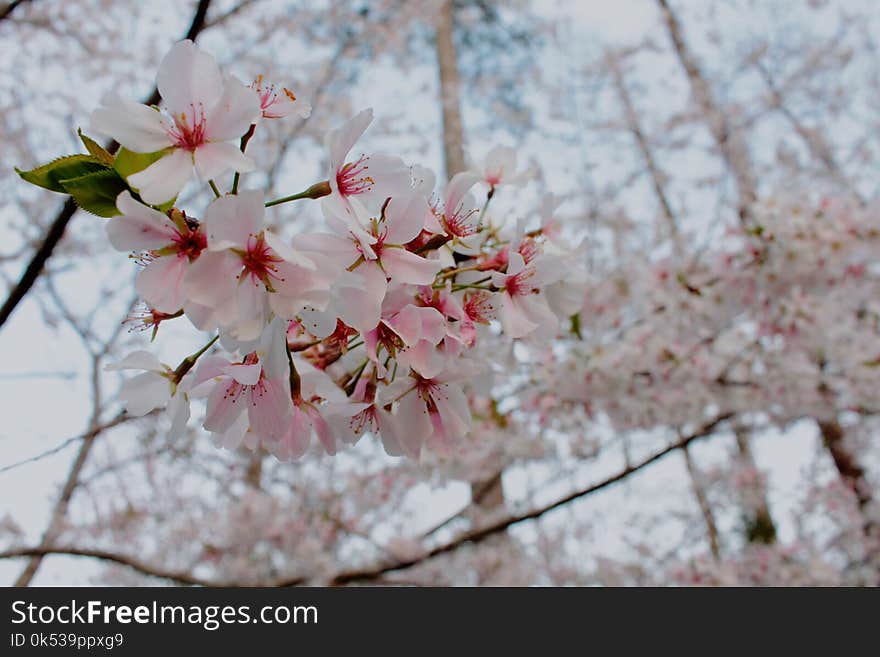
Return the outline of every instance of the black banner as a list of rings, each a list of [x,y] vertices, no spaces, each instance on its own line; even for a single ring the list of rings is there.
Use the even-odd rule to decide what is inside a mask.
[[[0,655],[40,654],[156,654],[157,649],[173,656],[192,648],[202,655],[211,650],[255,655],[257,650],[281,650],[285,655],[312,648],[332,656],[345,649],[411,653],[441,649],[467,654],[488,640],[494,654],[502,650],[530,648],[544,651],[606,654],[609,645],[619,648],[701,648],[707,650],[736,646],[761,655],[770,642],[780,641],[790,651],[795,644],[809,639],[812,649],[824,644],[830,649],[867,647],[859,637],[875,641],[879,596],[875,590],[729,590],[641,589],[619,590],[583,589],[427,589],[366,587],[330,589],[84,588],[2,589],[3,634],[0,638]]]

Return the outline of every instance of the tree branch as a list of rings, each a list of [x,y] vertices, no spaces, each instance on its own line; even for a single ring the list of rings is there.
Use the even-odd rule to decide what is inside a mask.
[[[32,0],[13,0],[5,5],[0,11],[0,21],[8,18],[16,8],[31,1]]]
[[[221,586],[223,585],[196,577],[188,573],[168,570],[147,564],[134,558],[99,549],[89,549],[66,546],[39,546],[28,548],[18,548],[0,552],[0,559],[28,557],[35,559],[41,559],[46,556],[57,555],[88,557],[111,562],[128,567],[144,575],[171,580],[183,585],[208,586]]]
[[[599,482],[571,493],[551,503],[521,514],[513,515],[490,524],[485,527],[468,532],[446,543],[436,547],[414,558],[396,561],[365,569],[346,571],[338,574],[330,580],[330,585],[342,585],[354,582],[374,580],[390,572],[406,569],[440,555],[452,552],[467,543],[478,543],[517,524],[538,518],[549,512],[600,490],[604,489],[653,464],[669,454],[685,447],[697,439],[711,435],[720,424],[733,417],[734,413],[725,413],[718,416],[695,431],[638,463],[634,464]]]

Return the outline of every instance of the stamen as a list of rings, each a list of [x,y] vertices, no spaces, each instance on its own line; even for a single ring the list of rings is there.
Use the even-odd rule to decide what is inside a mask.
[[[337,171],[337,185],[341,194],[345,196],[362,194],[370,191],[375,183],[374,179],[367,174],[369,158],[362,154],[359,159],[352,163],[347,163]]]

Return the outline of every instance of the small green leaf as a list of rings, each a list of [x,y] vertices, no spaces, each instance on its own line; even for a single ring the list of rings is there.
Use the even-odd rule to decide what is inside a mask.
[[[22,171],[17,168],[14,169],[22,179],[33,184],[55,192],[65,193],[66,191],[61,183],[62,180],[75,178],[104,170],[110,169],[93,155],[80,154],[62,157],[29,171]]]
[[[130,176],[145,169],[166,154],[167,150],[163,150],[150,153],[136,153],[124,148],[120,148],[113,165],[116,170],[122,177],[127,179]]]
[[[72,196],[79,207],[93,214],[103,217],[112,217],[120,214],[115,204],[117,196],[127,188],[125,181],[111,168],[77,177],[61,181],[65,191]]]
[[[114,156],[102,146],[92,139],[84,134],[81,129],[78,129],[77,133],[89,153],[103,163],[109,166],[114,166]]]

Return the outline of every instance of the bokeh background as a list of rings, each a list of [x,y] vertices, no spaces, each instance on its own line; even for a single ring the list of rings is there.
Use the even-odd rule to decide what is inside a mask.
[[[4,305],[0,350],[0,577],[4,584],[230,584],[593,585],[875,585],[880,581],[878,551],[878,275],[880,128],[880,15],[873,0],[563,0],[187,1],[20,0],[0,3],[0,284],[4,301],[61,218],[67,220],[62,237],[21,303]],[[314,452],[295,463],[215,447],[196,425],[182,439],[168,440],[164,418],[121,415],[118,375],[103,368],[150,339],[121,322],[135,310],[133,262],[109,248],[101,219],[80,211],[64,216],[64,197],[24,184],[14,172],[81,149],[76,134],[105,92],[148,98],[160,58],[192,25],[200,45],[243,81],[262,74],[312,103],[312,115],[262,126],[250,149],[261,169],[242,180],[274,197],[298,191],[327,176],[323,134],[365,106],[378,117],[358,147],[396,154],[446,175],[477,164],[496,143],[511,146],[534,175],[526,186],[500,189],[489,213],[499,225],[539,219],[547,192],[558,196],[560,235],[583,251],[579,324],[550,344],[489,342],[494,375],[475,383],[471,396],[478,422],[453,458],[389,458],[370,436],[335,458]],[[167,362],[176,362],[200,343],[186,327],[171,326],[153,344]],[[320,225],[319,210],[285,205],[274,217],[286,235]],[[198,217],[209,196],[192,185],[180,204]]]

